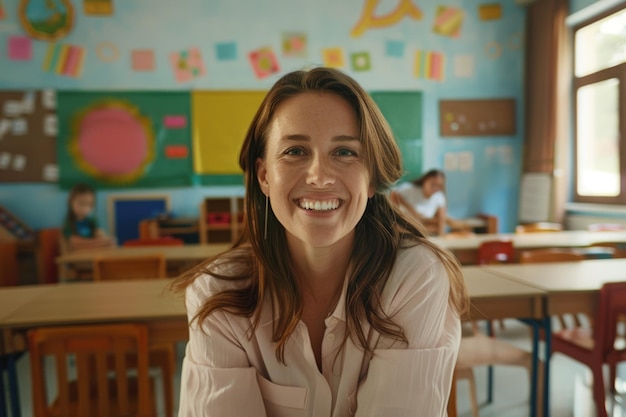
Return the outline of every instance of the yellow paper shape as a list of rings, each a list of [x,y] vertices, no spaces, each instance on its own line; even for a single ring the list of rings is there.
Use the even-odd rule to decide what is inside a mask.
[[[267,91],[194,91],[192,95],[193,139],[193,160],[195,174],[240,174],[241,170],[238,165],[239,153],[249,126]]]
[[[499,4],[484,4],[479,6],[479,16],[481,20],[496,20],[501,18],[502,14],[502,6]]]
[[[385,15],[379,16],[374,14],[380,0],[366,0],[361,17],[358,22],[349,34],[353,37],[359,37],[367,30],[373,28],[381,28],[394,25],[405,17],[415,20],[421,20],[423,15],[421,9],[411,2],[413,0],[399,0],[396,8],[392,11]]]

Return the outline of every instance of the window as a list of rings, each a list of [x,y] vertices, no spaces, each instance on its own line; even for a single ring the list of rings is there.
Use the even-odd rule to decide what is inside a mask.
[[[620,9],[615,10],[586,22],[575,28],[574,39],[575,174],[574,200],[580,202],[626,204],[626,8],[622,5]]]

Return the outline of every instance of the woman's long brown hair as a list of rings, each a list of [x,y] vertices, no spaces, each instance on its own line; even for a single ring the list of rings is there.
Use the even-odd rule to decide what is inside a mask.
[[[273,341],[277,344],[276,353],[278,360],[284,363],[284,347],[303,314],[299,290],[289,268],[289,252],[284,228],[270,209],[267,218],[267,237],[264,236],[266,197],[261,190],[257,179],[256,160],[265,156],[266,135],[275,110],[286,99],[305,92],[322,91],[337,94],[350,103],[354,110],[360,127],[360,135],[375,195],[369,199],[364,215],[356,226],[351,271],[347,288],[346,307],[348,335],[366,351],[371,351],[363,326],[366,321],[381,334],[407,342],[402,328],[382,310],[380,297],[393,267],[399,247],[410,245],[425,245],[439,257],[447,271],[450,282],[450,303],[460,315],[466,314],[469,306],[469,300],[458,261],[450,253],[428,241],[421,225],[401,214],[389,201],[387,192],[403,173],[400,153],[390,128],[376,105],[366,92],[350,77],[337,70],[326,68],[315,68],[308,71],[295,71],[280,78],[267,94],[251,123],[241,150],[239,162],[245,176],[244,223],[241,235],[229,251],[207,261],[176,279],[172,286],[174,290],[181,292],[202,274],[209,274],[216,279],[235,280],[248,280],[244,288],[226,290],[212,296],[206,300],[193,319],[200,323],[214,311],[221,310],[238,315],[252,318],[251,337],[258,324],[263,303],[270,302],[273,318]],[[224,263],[234,266],[224,269]]]

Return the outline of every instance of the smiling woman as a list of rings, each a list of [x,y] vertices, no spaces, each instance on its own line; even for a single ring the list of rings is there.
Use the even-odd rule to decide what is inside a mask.
[[[390,129],[374,102],[354,80],[335,69],[320,68],[286,74],[272,87],[255,115],[240,152],[240,164],[245,173],[246,185],[244,229],[239,241],[229,250],[177,279],[172,288],[185,292],[190,325],[190,337],[183,366],[180,407],[180,416],[232,415],[243,416],[288,416],[413,415],[444,416],[460,339],[460,316],[467,311],[468,301],[458,262],[447,252],[427,240],[419,223],[398,211],[388,200],[388,190],[402,176],[401,156]]]

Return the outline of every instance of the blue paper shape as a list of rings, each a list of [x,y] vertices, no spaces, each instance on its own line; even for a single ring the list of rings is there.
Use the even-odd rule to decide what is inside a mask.
[[[216,51],[217,59],[225,61],[228,60],[235,60],[237,56],[237,48],[235,42],[225,42],[216,44]]]

